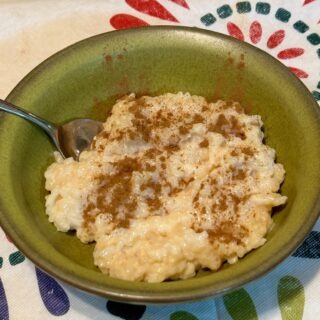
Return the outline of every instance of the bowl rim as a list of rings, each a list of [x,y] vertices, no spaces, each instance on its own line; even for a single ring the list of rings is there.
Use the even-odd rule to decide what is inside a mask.
[[[274,256],[270,263],[266,263],[255,270],[251,270],[239,280],[233,280],[230,285],[222,289],[217,290],[209,284],[205,287],[197,288],[189,292],[176,292],[157,295],[148,293],[126,293],[115,290],[93,286],[88,283],[82,283],[76,276],[61,274],[56,266],[52,266],[30,249],[26,248],[18,235],[16,235],[12,228],[5,218],[5,214],[2,210],[1,195],[0,198],[0,224],[5,233],[9,235],[16,247],[38,267],[58,279],[72,286],[91,293],[96,294],[117,301],[137,303],[173,303],[218,296],[225,293],[236,289],[255,280],[270,271],[276,266],[290,255],[302,242],[311,230],[318,218],[320,210],[320,187],[318,191],[319,197],[313,204],[313,208],[308,215],[309,219],[301,228],[299,234],[297,234],[291,242],[285,244],[284,248]],[[183,31],[190,33],[201,34],[225,40],[231,41],[248,49],[258,52],[273,61],[284,72],[292,75],[292,79],[300,84],[301,90],[304,90],[306,94],[312,97],[313,103],[309,103],[310,110],[314,113],[317,119],[317,127],[320,128],[320,110],[318,105],[312,96],[309,90],[302,81],[295,76],[279,61],[264,51],[248,43],[237,40],[230,36],[209,30],[192,27],[164,25],[160,26],[150,26],[105,32],[84,39],[70,45],[58,51],[44,60],[34,68],[20,80],[7,96],[6,100],[11,101],[21,91],[30,78],[34,77],[37,73],[42,71],[48,65],[55,63],[56,58],[71,51],[90,40],[90,41],[112,35],[121,34],[152,32],[156,30],[164,32]],[[0,122],[2,124],[5,120],[5,115]]]

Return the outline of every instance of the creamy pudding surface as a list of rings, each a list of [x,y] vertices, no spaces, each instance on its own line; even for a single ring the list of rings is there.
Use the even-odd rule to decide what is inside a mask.
[[[46,213],[59,231],[75,230],[78,238],[84,243],[95,242],[94,261],[101,271],[115,278],[134,281],[159,282],[169,279],[184,279],[194,276],[199,269],[206,268],[216,271],[224,262],[233,263],[250,251],[263,245],[273,224],[271,215],[272,207],[284,204],[287,198],[278,192],[285,175],[284,167],[275,161],[275,151],[263,143],[262,121],[259,115],[246,115],[240,103],[219,101],[210,104],[203,97],[180,93],[176,94],[167,93],[161,96],[136,98],[134,94],[122,98],[113,106],[111,115],[106,120],[103,131],[96,136],[89,150],[82,153],[78,162],[70,158],[64,160],[56,153],[56,161],[45,171],[46,185]]]

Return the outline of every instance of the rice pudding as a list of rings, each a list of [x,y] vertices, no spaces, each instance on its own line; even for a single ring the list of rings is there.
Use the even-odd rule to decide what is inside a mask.
[[[160,96],[136,98],[134,94],[122,98],[113,106],[111,115],[106,120],[103,131],[96,136],[89,150],[82,153],[78,162],[70,158],[63,160],[56,152],[56,161],[48,167],[45,173],[47,195],[46,200],[46,213],[59,231],[75,230],[78,238],[84,243],[95,242],[94,262],[102,272],[116,278],[134,281],[159,282],[169,279],[183,279],[191,277],[201,268],[216,270],[225,262],[234,263],[250,251],[264,244],[266,235],[273,225],[271,214],[272,208],[286,203],[286,198],[278,192],[285,175],[284,167],[275,161],[275,151],[263,143],[262,121],[259,115],[247,115],[239,103],[220,101],[209,103],[202,97],[185,93],[172,94],[168,93]]]

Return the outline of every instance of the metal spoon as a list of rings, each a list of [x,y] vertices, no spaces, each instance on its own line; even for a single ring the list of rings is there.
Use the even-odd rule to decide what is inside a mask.
[[[80,153],[89,147],[95,135],[96,135],[102,130],[103,126],[101,122],[89,119],[76,119],[60,126],[57,126],[39,117],[16,106],[10,103],[0,99],[0,110],[23,118],[31,122],[41,128],[51,139],[63,158],[73,157],[73,158],[78,161]]]

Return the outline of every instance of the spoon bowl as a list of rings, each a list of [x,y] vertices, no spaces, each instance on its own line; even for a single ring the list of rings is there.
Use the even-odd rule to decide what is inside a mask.
[[[8,102],[0,99],[0,110],[20,117],[31,122],[42,129],[51,139],[63,158],[67,158],[71,157],[78,161],[81,152],[88,149],[95,135],[97,135],[103,128],[102,122],[90,119],[78,119],[72,120],[62,125],[57,126]]]
[[[81,152],[87,149],[90,145],[94,137],[101,131],[103,127],[102,122],[97,121],[90,119],[75,119],[59,127],[57,131],[57,137],[59,148],[57,147],[60,153],[67,157],[67,155],[72,157],[76,160],[78,160]]]

